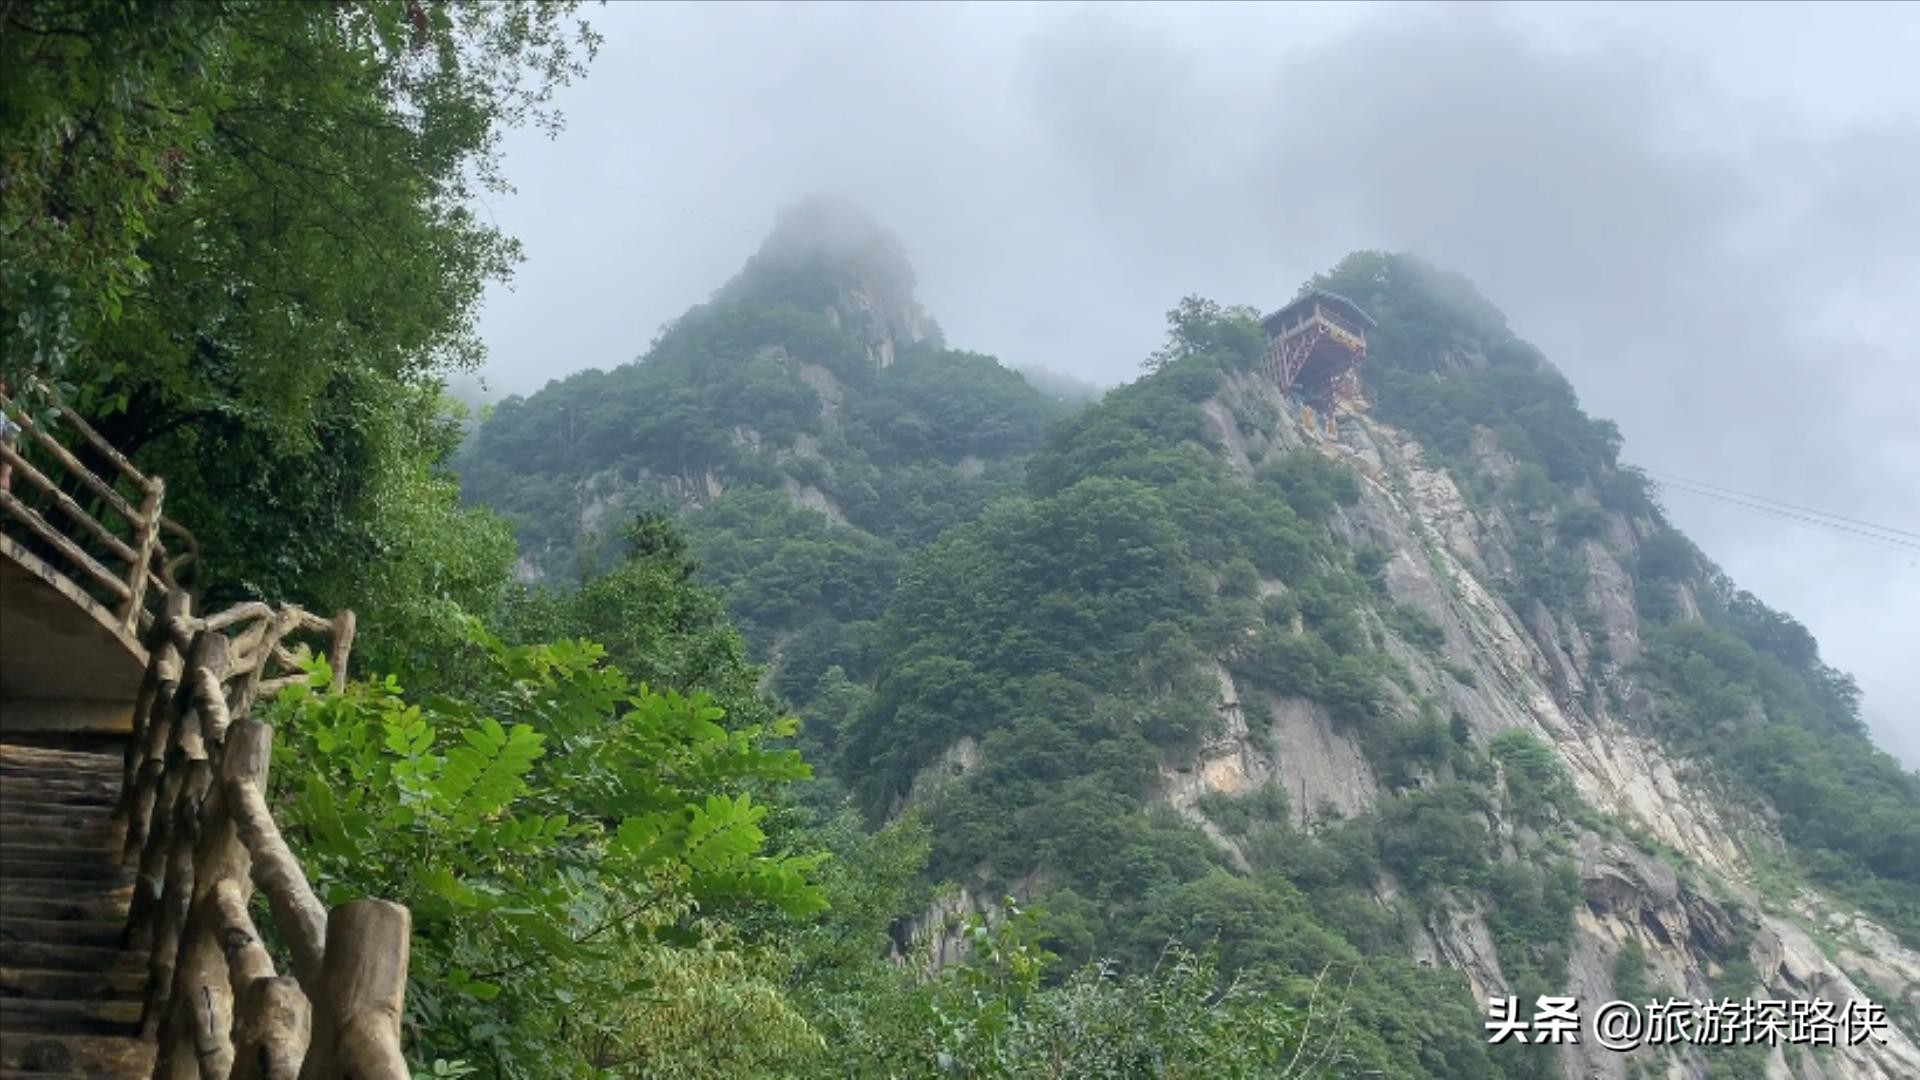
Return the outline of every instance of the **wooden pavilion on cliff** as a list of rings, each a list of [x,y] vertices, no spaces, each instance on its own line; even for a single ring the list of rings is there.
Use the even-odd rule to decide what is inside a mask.
[[[1377,323],[1353,301],[1328,291],[1313,289],[1261,321],[1269,341],[1264,365],[1268,376],[1282,392],[1298,398],[1330,416],[1337,406],[1357,407],[1360,400],[1357,367],[1366,356],[1366,329]]]

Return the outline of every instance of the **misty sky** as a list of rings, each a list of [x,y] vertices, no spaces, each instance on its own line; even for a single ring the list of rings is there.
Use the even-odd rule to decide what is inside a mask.
[[[665,321],[703,299],[755,249],[779,206],[815,190],[855,198],[900,235],[919,272],[921,299],[955,345],[1109,384],[1128,379],[1163,335],[1163,313],[1187,292],[1270,309],[1353,248],[1407,250],[1464,273],[1573,379],[1589,411],[1620,423],[1631,463],[1920,534],[1920,23],[1915,5],[1430,7],[1346,4],[1328,7],[615,5],[591,16],[607,41],[588,78],[561,95],[568,128],[554,143],[527,132],[509,139],[507,165],[519,192],[485,207],[527,250],[513,289],[495,289],[482,318],[491,393],[529,393],[554,375],[632,360]],[[1920,555],[1675,491],[1664,498],[1674,519],[1742,584],[1813,628],[1829,659],[1858,676],[1879,742],[1920,767]]]

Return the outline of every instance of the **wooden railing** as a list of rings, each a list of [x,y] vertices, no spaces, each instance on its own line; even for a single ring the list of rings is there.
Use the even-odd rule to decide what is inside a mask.
[[[129,948],[150,951],[150,975],[141,1033],[158,1041],[155,1078],[207,1080],[353,1077],[357,1080],[407,1080],[400,1026],[408,964],[410,912],[398,904],[366,898],[326,910],[304,875],[264,800],[273,728],[250,716],[253,705],[305,675],[300,665],[312,646],[290,644],[297,635],[322,635],[336,687],[343,685],[355,626],[351,611],[327,620],[293,607],[248,602],[203,620],[190,616],[185,592],[176,592],[149,635],[149,663],[135,707],[118,815],[126,822],[125,861],[139,868],[125,937]],[[293,973],[281,976],[248,910],[256,888],[262,893]]]
[[[412,919],[406,907],[372,898],[324,908],[275,822],[265,798],[273,729],[250,715],[254,705],[306,676],[301,663],[319,647],[329,659],[336,690],[343,686],[356,623],[350,611],[327,620],[292,606],[247,603],[198,619],[176,572],[197,555],[190,534],[162,517],[163,484],[140,471],[43,385],[35,383],[21,402],[0,396],[0,407],[22,431],[17,445],[0,445],[0,459],[13,467],[13,491],[0,491],[0,525],[60,560],[47,565],[90,602],[107,608],[121,633],[144,643],[148,662],[134,705],[116,819],[126,824],[122,861],[138,869],[123,944],[150,957],[141,1035],[158,1041],[154,1077],[169,1080],[408,1080],[400,1035]],[[258,889],[292,974],[282,975],[249,910]],[[103,477],[54,432],[70,435],[112,475]],[[182,553],[169,554],[162,533],[182,540]]]
[[[21,431],[16,440],[0,441],[0,461],[12,468],[11,488],[0,491],[0,525],[14,525],[56,559],[55,568],[108,611],[129,636],[144,634],[176,585],[179,571],[197,555],[191,534],[163,516],[164,483],[143,473],[52,392],[36,380],[16,400],[0,394],[0,408]],[[96,458],[106,476],[83,462],[73,445]],[[171,554],[162,535],[173,537],[181,550]],[[58,527],[53,520],[55,510],[68,527]]]
[[[1365,333],[1363,328],[1331,308],[1316,304],[1316,315],[1333,328],[1356,342],[1364,342]]]
[[[1365,331],[1352,321],[1328,307],[1316,305],[1313,313],[1275,336],[1274,341],[1296,337],[1318,326],[1330,332],[1338,338],[1356,347],[1364,347]]]

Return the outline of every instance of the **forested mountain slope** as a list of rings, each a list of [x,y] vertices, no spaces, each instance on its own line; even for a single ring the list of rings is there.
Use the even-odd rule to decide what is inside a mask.
[[[1850,679],[1824,665],[1806,630],[1738,589],[1666,522],[1644,479],[1617,464],[1618,433],[1580,411],[1571,387],[1467,282],[1404,256],[1357,253],[1311,284],[1351,296],[1379,319],[1364,372],[1370,408],[1328,433],[1258,374],[1263,338],[1249,311],[1188,300],[1147,376],[1071,413],[989,358],[946,350],[911,296],[911,272],[886,234],[823,203],[793,213],[737,279],[667,329],[639,364],[573,376],[495,410],[460,459],[467,493],[512,517],[525,576],[564,576],[592,537],[651,505],[682,509],[709,579],[806,723],[806,749],[876,823],[911,812],[928,823],[939,899],[897,935],[902,956],[947,964],[968,950],[952,916],[1032,901],[1053,952],[1141,969],[1175,939],[1304,1002],[1323,972],[1340,972],[1352,1069],[1398,1076],[1909,1076],[1920,1072],[1920,782],[1868,743]],[[1487,1047],[1478,998],[1573,993],[1590,1005],[1614,996],[1872,998],[1893,1016],[1887,1041],[1842,1048],[1669,1048],[1619,1056],[1595,1045]]]
[[[602,548],[639,510],[683,510],[708,578],[727,588],[733,617],[759,657],[794,654],[789,670],[807,674],[805,685],[782,684],[789,694],[808,695],[812,677],[862,651],[891,589],[902,555],[980,513],[991,499],[1019,487],[1023,458],[1042,443],[1049,423],[1069,408],[1060,393],[1043,393],[990,357],[945,349],[938,329],[913,298],[913,275],[895,239],[861,214],[818,198],[787,210],[761,252],[711,299],[666,327],[640,361],[607,371],[587,370],[496,406],[457,461],[466,496],[504,512],[517,529],[522,579],[563,581],[603,561]]]

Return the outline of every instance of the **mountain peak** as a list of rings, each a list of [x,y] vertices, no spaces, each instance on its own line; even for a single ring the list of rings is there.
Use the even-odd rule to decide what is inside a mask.
[[[884,274],[910,290],[914,283],[914,273],[898,237],[858,204],[834,195],[813,194],[783,208],[777,214],[775,226],[762,245],[760,257],[775,259],[823,258],[844,265],[861,267]]]
[[[789,304],[825,313],[835,324],[859,337],[877,367],[890,366],[898,347],[924,341],[940,342],[940,332],[915,298],[915,273],[897,236],[857,204],[836,196],[811,195],[781,210],[771,233],[737,276],[715,293],[715,302],[760,305]]]

